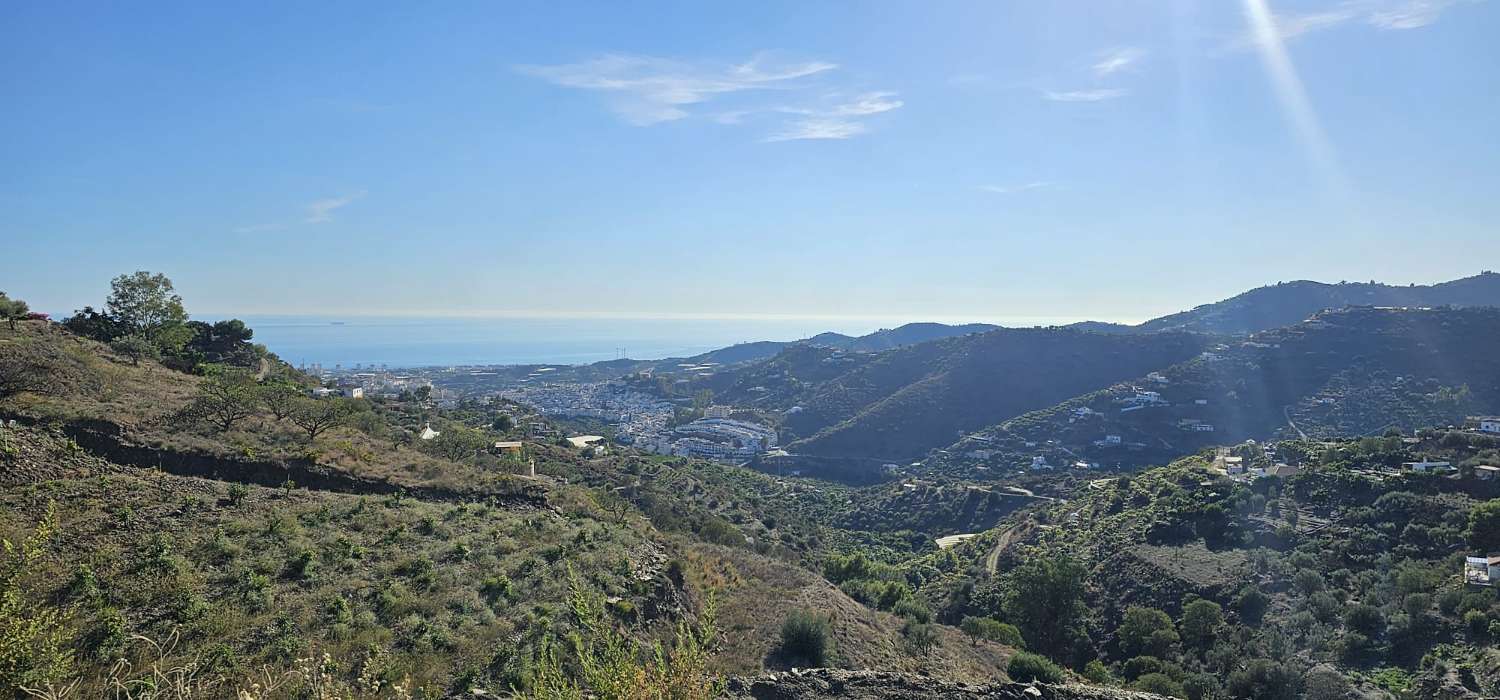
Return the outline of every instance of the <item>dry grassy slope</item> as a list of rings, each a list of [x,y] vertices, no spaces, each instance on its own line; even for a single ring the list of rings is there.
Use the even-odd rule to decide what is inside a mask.
[[[299,488],[292,491],[251,486],[238,504],[230,501],[230,482],[186,477],[114,465],[82,450],[55,430],[25,426],[0,430],[0,469],[10,477],[0,490],[0,536],[18,540],[38,520],[49,502],[59,506],[59,532],[45,564],[35,572],[37,589],[52,600],[68,600],[67,583],[80,563],[90,564],[111,606],[123,613],[127,631],[161,639],[176,628],[183,633],[182,654],[197,654],[223,641],[244,671],[286,662],[267,649],[278,616],[291,616],[298,654],[328,652],[348,669],[361,666],[369,643],[391,649],[390,674],[411,675],[418,684],[440,689],[465,668],[504,669],[503,653],[533,629],[537,609],[561,610],[569,566],[607,593],[630,601],[653,623],[638,629],[644,638],[660,638],[662,618],[694,609],[717,590],[722,645],[715,663],[723,673],[754,674],[780,666],[775,654],[781,621],[792,608],[829,612],[833,618],[837,664],[843,668],[924,672],[951,681],[997,680],[1010,650],[990,644],[974,645],[952,628],[940,628],[942,644],[925,658],[916,658],[902,645],[899,618],[862,606],[807,570],[751,552],[664,536],[638,517],[621,524],[595,510],[579,487],[560,487],[549,493],[550,507],[491,508],[352,495]],[[518,594],[508,600],[490,601],[480,588],[484,577],[509,574]],[[687,597],[663,588],[665,562],[674,557],[686,562]],[[85,606],[75,619],[80,636],[98,629],[101,611]],[[300,550],[314,553],[313,575],[291,575],[288,568]],[[337,597],[351,601],[351,619],[341,623],[326,612]],[[409,569],[412,562],[430,562],[432,584],[417,584]],[[172,564],[161,571],[153,553],[164,543]],[[248,575],[265,575],[265,594],[247,587]],[[398,607],[388,609],[381,596],[395,590]]]
[[[172,420],[172,415],[191,402],[201,379],[143,360],[137,367],[103,345],[43,323],[30,322],[11,332],[0,325],[0,353],[14,352],[24,345],[38,347],[50,356],[65,357],[84,369],[83,376],[57,395],[26,393],[0,400],[0,414],[68,426],[76,439],[99,451],[107,451],[114,461],[130,464],[157,457],[166,459],[162,466],[184,474],[230,473],[237,470],[273,472],[288,465],[349,476],[375,492],[397,488],[422,489],[478,498],[486,493],[510,494],[524,487],[508,475],[444,460],[349,427],[331,429],[311,444],[295,425],[263,415],[248,418],[226,434],[209,425]],[[362,490],[358,482],[346,490]],[[305,474],[304,481],[317,475]]]
[[[979,682],[1004,678],[1003,669],[1012,649],[989,643],[974,645],[953,627],[938,626],[942,641],[929,655],[919,657],[906,649],[900,633],[901,618],[868,608],[848,597],[824,579],[802,569],[736,549],[696,543],[687,547],[684,556],[701,577],[691,583],[700,591],[711,587],[719,591],[719,619],[724,645],[720,660],[722,671],[733,674],[755,674],[763,668],[789,668],[776,654],[781,622],[791,610],[802,609],[830,615],[833,624],[835,665],[842,668],[911,672],[924,671],[941,678],[958,681]]]

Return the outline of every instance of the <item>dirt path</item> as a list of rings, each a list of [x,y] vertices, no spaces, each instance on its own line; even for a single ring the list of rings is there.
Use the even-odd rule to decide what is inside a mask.
[[[990,577],[994,577],[997,573],[998,561],[1003,552],[1017,539],[1023,534],[1022,527],[1030,522],[1025,521],[1006,528],[1000,535],[995,547],[988,553],[985,559],[985,569]]]
[[[1307,435],[1293,420],[1290,416],[1289,411],[1290,406],[1283,406],[1283,413],[1286,420],[1290,427],[1299,435],[1302,440],[1307,440],[1309,439]]]

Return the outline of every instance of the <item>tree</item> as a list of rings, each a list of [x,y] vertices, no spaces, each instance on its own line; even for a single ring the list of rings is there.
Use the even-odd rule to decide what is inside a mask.
[[[1468,521],[1469,525],[1469,541],[1472,547],[1481,553],[1487,553],[1500,551],[1500,499],[1492,499],[1473,508],[1470,512]]]
[[[1190,645],[1199,648],[1206,648],[1213,642],[1217,630],[1223,623],[1222,608],[1216,603],[1210,600],[1200,599],[1188,603],[1183,607],[1182,620],[1179,626],[1181,635]]]
[[[1234,606],[1244,620],[1252,624],[1258,624],[1269,607],[1270,601],[1268,596],[1253,585],[1248,585],[1240,591],[1234,602]]]
[[[11,331],[16,329],[16,321],[26,318],[30,312],[28,304],[22,300],[9,298],[4,292],[0,292],[0,317],[6,320]]]
[[[459,425],[450,425],[437,437],[423,443],[424,450],[450,460],[456,461],[471,457],[492,444],[490,438],[481,431]]]
[[[933,625],[908,619],[901,629],[902,636],[909,648],[916,654],[924,656],[930,653],[939,643],[939,637]]]
[[[285,381],[273,380],[261,384],[257,389],[257,395],[261,404],[267,408],[276,420],[286,419],[296,407],[298,399],[304,395],[302,388],[297,385]]]
[[[159,357],[159,351],[156,345],[144,336],[136,334],[130,334],[114,339],[110,344],[112,350],[131,359],[133,365],[138,365],[140,360],[144,358],[154,359]]]
[[[1144,655],[1166,657],[1171,648],[1178,640],[1178,634],[1169,615],[1161,610],[1139,606],[1130,606],[1127,610],[1122,623],[1117,630],[1120,648],[1126,658]]]
[[[633,507],[630,501],[614,491],[596,491],[592,495],[595,504],[613,516],[616,522],[623,523],[627,515]]]
[[[307,433],[310,443],[327,430],[341,424],[357,411],[352,399],[334,398],[321,400],[309,398],[300,398],[290,409],[288,416],[292,422]]]
[[[1073,641],[1082,634],[1081,628],[1085,610],[1082,604],[1083,582],[1086,572],[1081,565],[1063,556],[1033,558],[1016,568],[1010,576],[1003,604],[1006,618],[1013,621],[1021,630],[1029,648],[1053,657],[1063,656],[1071,649]]]
[[[128,332],[144,336],[166,351],[176,351],[191,337],[191,333],[185,326],[188,317],[180,297],[174,291],[172,282],[164,274],[139,271],[131,274],[118,276],[111,283],[112,291],[106,303],[106,313]]]
[[[63,326],[69,331],[77,335],[94,339],[103,342],[107,342],[127,333],[114,318],[89,306],[85,306],[82,310],[76,311],[74,315],[63,322]]]
[[[223,431],[228,431],[238,422],[255,414],[257,403],[256,387],[251,373],[237,368],[210,367],[209,374],[199,385],[199,392],[190,409],[197,417],[210,422]]]
[[[1020,630],[1013,625],[1000,622],[992,618],[984,617],[963,617],[959,628],[970,637],[972,644],[977,646],[977,642],[982,639],[999,643],[1016,648],[1024,648],[1024,643]]]
[[[801,660],[814,667],[825,666],[832,652],[831,621],[827,616],[804,610],[794,610],[785,618],[781,630],[781,654],[791,660]]]

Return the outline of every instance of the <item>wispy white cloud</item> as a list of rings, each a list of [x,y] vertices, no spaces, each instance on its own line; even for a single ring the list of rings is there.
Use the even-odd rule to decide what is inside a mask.
[[[1096,77],[1103,78],[1124,70],[1130,69],[1145,57],[1146,53],[1143,49],[1132,47],[1126,47],[1109,51],[1102,55],[1090,68]]]
[[[836,119],[805,119],[791,122],[778,131],[762,139],[767,142],[777,142],[797,140],[831,140],[846,139],[868,132],[867,127],[860,122]]]
[[[515,69],[524,74],[544,79],[559,86],[604,92],[611,94],[610,109],[632,125],[645,126],[689,117],[688,106],[704,103],[722,95],[753,90],[780,89],[796,86],[798,80],[836,69],[838,64],[819,61],[802,62],[767,66],[760,57],[741,64],[717,67],[696,65],[653,57],[614,54],[578,63],[547,66],[522,64]]]
[[[310,203],[306,207],[306,216],[303,223],[324,223],[332,220],[334,212],[349,205],[363,197],[366,193],[364,190],[350,195],[339,197],[321,199]]]
[[[983,191],[996,194],[1008,195],[1033,190],[1053,187],[1053,183],[1046,181],[1035,181],[1013,186],[990,185],[982,185],[977,188]]]
[[[1117,99],[1128,95],[1129,91],[1122,88],[1105,88],[1101,89],[1094,89],[1070,91],[1044,91],[1043,96],[1048,100],[1062,102],[1097,102]]]
[[[791,121],[763,140],[769,142],[824,139],[845,139],[869,132],[868,127],[859,119],[901,108],[904,104],[893,91],[876,91],[845,97],[836,93],[826,96],[822,105],[817,107],[779,107],[776,111],[787,114],[797,115],[804,118]]]
[[[1356,23],[1362,23],[1380,30],[1409,30],[1427,26],[1437,21],[1444,12],[1458,5],[1483,0],[1344,0],[1324,9],[1309,12],[1272,14],[1273,37],[1283,42],[1307,35]],[[1230,40],[1227,48],[1239,50],[1253,48],[1267,36],[1252,29]]]
[[[712,66],[644,56],[608,55],[585,62],[548,66],[530,65],[516,66],[517,71],[565,87],[606,93],[608,108],[629,124],[643,127],[700,116],[725,125],[742,125],[767,115],[795,115],[795,119],[782,118],[778,129],[763,141],[848,138],[869,131],[860,119],[896,109],[904,105],[892,91],[871,91],[850,96],[835,91],[816,98],[796,101],[781,97],[774,103],[726,99],[738,93],[754,94],[772,91],[803,94],[815,87],[829,88],[825,76],[839,66],[825,61],[774,63],[763,55],[742,64]],[[725,108],[711,109],[702,107],[718,99],[728,103]]]
[[[1390,30],[1400,30],[1420,28],[1436,22],[1441,14],[1449,8],[1459,3],[1460,0],[1407,0],[1403,2],[1392,3],[1387,7],[1373,10],[1366,19],[1371,24],[1381,29]]]

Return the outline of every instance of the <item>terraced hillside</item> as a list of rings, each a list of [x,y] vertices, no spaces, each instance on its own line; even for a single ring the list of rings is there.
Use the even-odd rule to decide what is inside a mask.
[[[312,437],[256,402],[228,430],[193,410],[216,377],[189,375],[125,357],[39,321],[0,332],[0,371],[24,366],[34,381],[0,399],[0,536],[13,545],[0,562],[6,636],[0,693],[51,687],[75,697],[123,697],[123,688],[170,677],[183,688],[178,697],[223,697],[259,682],[261,696],[437,697],[470,690],[539,692],[549,677],[549,644],[584,629],[616,630],[628,640],[626,659],[650,659],[627,650],[657,640],[683,639],[679,622],[695,629],[716,609],[717,633],[705,648],[703,677],[756,674],[788,664],[780,638],[782,621],[792,608],[828,612],[829,665],[928,673],[959,682],[1001,679],[1009,647],[970,643],[949,626],[933,625],[925,654],[913,654],[904,618],[861,604],[798,562],[822,546],[816,514],[758,508],[722,466],[679,460],[662,474],[664,484],[702,483],[716,490],[662,488],[643,500],[614,486],[638,477],[626,458],[584,460],[575,449],[530,445],[539,477],[520,476],[509,460],[400,441],[405,424],[422,419],[463,435],[470,414],[375,401]],[[578,601],[596,601],[606,627],[586,627]],[[722,526],[717,537],[696,532],[710,517]],[[764,487],[770,477],[737,470]]]

